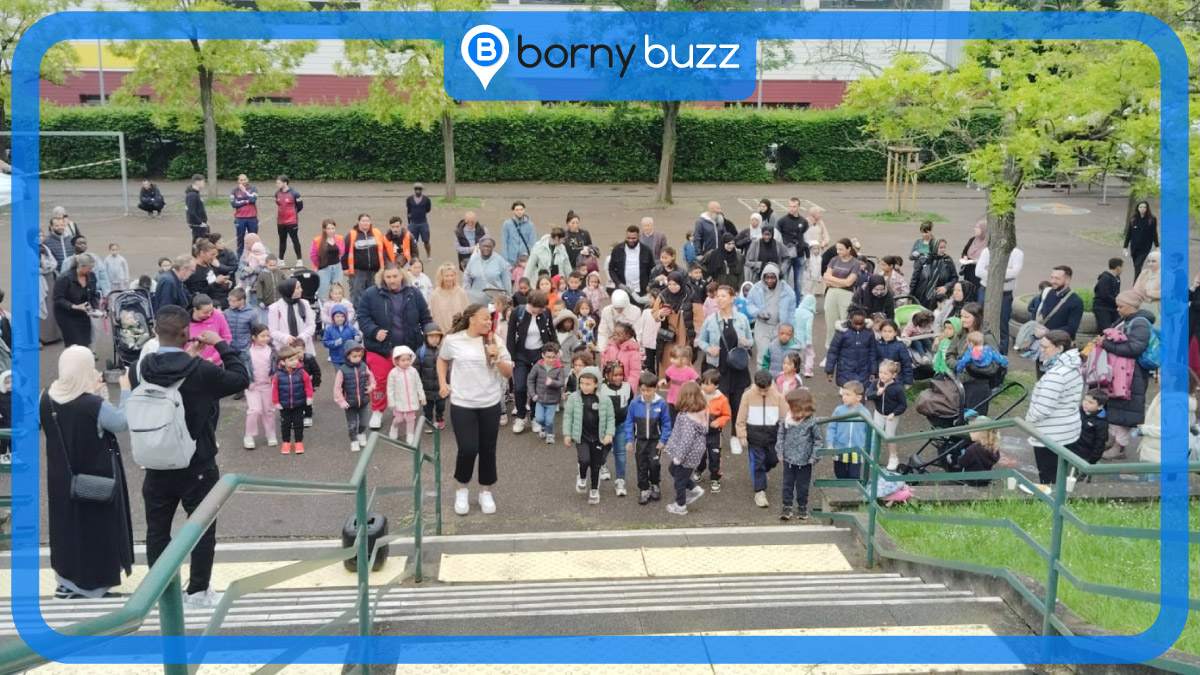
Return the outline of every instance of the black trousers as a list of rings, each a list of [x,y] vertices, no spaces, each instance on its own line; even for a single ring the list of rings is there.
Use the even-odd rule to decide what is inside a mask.
[[[1095,308],[1094,306],[1093,311],[1097,324],[1099,332],[1116,324],[1119,319],[1119,315],[1115,309]]]
[[[661,481],[661,468],[657,446],[659,439],[647,439],[637,438],[635,442],[635,459],[637,474],[637,479],[639,490],[648,490],[652,484],[659,485]]]
[[[358,407],[350,407],[344,410],[347,423],[349,437],[351,441],[356,441],[358,435],[365,434],[368,427],[370,415],[372,411],[369,400]]]
[[[514,355],[513,390],[517,419],[524,419],[530,416],[529,396],[527,380],[529,372],[537,363],[540,358],[539,350],[527,350],[522,348],[519,353]]]
[[[279,259],[282,260],[286,257],[287,245],[289,237],[294,246],[297,260],[301,260],[301,254],[300,243],[298,235],[298,224],[296,225],[277,225],[277,229],[279,237]]]
[[[692,470],[680,464],[675,464],[672,462],[669,466],[669,472],[674,481],[675,499],[676,504],[680,506],[685,506],[687,492],[697,486],[691,479]]]
[[[201,471],[187,469],[172,471],[147,470],[142,487],[147,527],[146,542],[147,563],[152,567],[171,540],[171,527],[178,507],[182,505],[189,517],[219,480],[219,470],[216,465]],[[201,537],[190,556],[190,577],[185,591],[190,594],[203,591],[209,588],[215,552],[215,522]]]
[[[1058,456],[1051,450],[1043,446],[1033,445],[1036,466],[1038,471],[1039,483],[1045,485],[1055,485],[1057,478],[1057,466]]]
[[[718,481],[722,478],[721,467],[721,429],[714,430],[710,428],[706,434],[706,441],[707,449],[695,471],[698,475],[702,475],[707,468],[710,472],[710,479],[714,481]]]
[[[423,412],[424,416],[429,423],[440,422],[444,420],[447,399],[436,396],[431,396],[427,395],[427,403],[425,404]]]
[[[296,443],[303,443],[304,429],[303,422],[305,409],[305,405],[293,408],[283,408],[280,412],[281,437],[283,443],[288,443],[292,442],[294,433]]]
[[[188,224],[191,231],[192,243],[201,238],[206,238],[210,231],[208,225],[194,225]]]
[[[797,508],[802,509],[807,508],[813,465],[809,464],[801,465],[795,465],[785,462],[783,463],[782,492],[781,499],[783,507],[791,507],[793,503],[793,493]]]
[[[460,484],[470,483],[475,470],[476,458],[478,458],[478,481],[481,486],[492,486],[497,480],[497,463],[496,450],[500,426],[499,421],[502,403],[486,408],[467,408],[451,405],[450,414],[458,446],[454,478]]]
[[[598,441],[582,440],[576,444],[580,479],[587,478],[590,471],[590,490],[597,490],[599,486],[599,469],[604,466],[605,453],[603,444]]]
[[[862,463],[855,463],[845,462],[834,460],[834,471],[836,479],[861,479],[862,475]]]

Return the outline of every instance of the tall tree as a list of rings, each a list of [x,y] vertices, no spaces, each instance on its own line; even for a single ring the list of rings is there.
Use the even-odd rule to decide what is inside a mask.
[[[453,114],[459,103],[446,94],[444,86],[444,51],[442,41],[422,40],[349,40],[345,48],[346,64],[339,64],[339,70],[345,74],[371,73],[373,77],[369,90],[367,106],[380,122],[387,124],[396,119],[397,111],[405,124],[419,127],[427,131],[438,123],[442,133],[445,169],[445,200],[456,200],[456,179]],[[491,0],[435,0],[431,3],[411,0],[378,0],[372,6],[373,10],[398,11],[428,10],[443,11],[484,11],[491,7]]]
[[[6,120],[11,111],[12,79],[12,57],[18,41],[29,27],[45,16],[70,9],[79,0],[6,0],[0,3],[0,129],[8,126]],[[60,42],[49,49],[39,67],[39,75],[42,79],[58,84],[62,84],[68,71],[72,70],[77,62],[77,55],[71,43]],[[0,144],[1,149],[7,144],[7,137]]]
[[[764,78],[766,73],[783,69],[793,64],[796,60],[796,55],[791,40],[759,40],[757,47],[756,69],[758,82],[756,88],[756,108],[762,108]]]
[[[971,41],[965,46],[963,62],[955,69],[936,73],[927,69],[927,58],[916,54],[901,54],[879,77],[861,80],[849,87],[847,107],[866,116],[866,129],[878,145],[908,143],[934,151],[934,159],[925,169],[947,163],[963,165],[972,179],[987,188],[992,263],[989,267],[987,287],[1002,288],[1007,261],[1016,241],[1016,197],[1028,181],[1047,174],[1095,170],[1097,157],[1112,155],[1112,147],[1123,145],[1135,129],[1153,128],[1157,134],[1156,99],[1146,98],[1158,79],[1149,76],[1153,53],[1139,43],[1096,41]],[[1157,154],[1156,148],[1138,148],[1135,157],[1117,156],[1138,182],[1147,174],[1141,159]],[[1001,293],[986,296],[985,322],[994,327],[999,323]]]
[[[203,126],[209,198],[217,197],[217,128],[241,134],[242,122],[235,109],[249,99],[287,91],[295,84],[294,70],[305,56],[316,49],[316,41],[224,40],[192,40],[185,41],[151,40],[114,43],[109,46],[116,55],[133,60],[136,64],[112,98],[116,103],[137,101],[137,92],[144,87],[152,88],[157,98],[152,119],[163,127],[173,121],[184,132]],[[254,11],[234,7],[220,0],[127,0],[134,9],[145,11]],[[312,7],[302,0],[257,0],[256,9],[266,11],[311,11]]]

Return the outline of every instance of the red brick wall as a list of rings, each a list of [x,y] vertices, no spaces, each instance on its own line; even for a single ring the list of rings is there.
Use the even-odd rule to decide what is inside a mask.
[[[766,80],[763,85],[763,104],[776,103],[808,103],[811,109],[838,107],[843,100],[847,83],[842,81],[785,80]],[[697,104],[703,107],[723,107],[725,102],[704,102]],[[757,101],[757,90],[743,102],[752,104]]]

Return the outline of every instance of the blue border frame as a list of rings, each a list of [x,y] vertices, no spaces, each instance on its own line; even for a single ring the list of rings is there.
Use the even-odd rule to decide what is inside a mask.
[[[1162,482],[1161,610],[1154,625],[1141,635],[1109,637],[700,637],[420,638],[398,636],[356,637],[198,637],[124,636],[113,638],[67,636],[50,629],[41,616],[38,597],[39,483],[36,407],[38,373],[37,320],[38,146],[38,65],[49,46],[66,39],[251,39],[440,38],[455,34],[465,22],[504,25],[513,13],[378,13],[374,12],[244,13],[231,23],[227,13],[73,12],[48,16],[34,25],[16,45],[13,70],[14,220],[12,243],[15,332],[14,444],[24,462],[13,465],[13,617],[23,640],[40,653],[51,653],[69,663],[270,663],[340,663],[362,659],[375,663],[788,663],[1104,663],[1141,662],[1156,657],[1176,641],[1186,621],[1188,588],[1186,480]],[[733,39],[745,32],[762,39],[850,35],[858,39],[1007,39],[1138,40],[1156,52],[1161,70],[1162,245],[1167,254],[1163,281],[1164,303],[1173,309],[1163,315],[1163,416],[1168,446],[1186,443],[1186,322],[1188,190],[1188,143],[1187,56],[1177,36],[1157,18],[1134,13],[912,12],[906,13],[820,12],[722,13],[722,24]],[[1185,463],[1164,453],[1164,473],[1183,473]],[[557,12],[519,13],[526,22],[552,15]],[[671,20],[666,13],[645,20]]]

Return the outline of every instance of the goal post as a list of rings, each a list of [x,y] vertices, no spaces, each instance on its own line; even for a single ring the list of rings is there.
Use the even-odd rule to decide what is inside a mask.
[[[91,166],[120,162],[124,215],[130,215],[130,204],[125,135],[124,131],[37,131],[34,135],[43,136],[69,136],[116,137],[118,141],[119,155],[118,159],[113,159],[47,170],[37,172],[37,176]],[[13,132],[6,131],[0,131],[0,135],[12,137]]]

